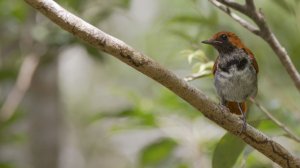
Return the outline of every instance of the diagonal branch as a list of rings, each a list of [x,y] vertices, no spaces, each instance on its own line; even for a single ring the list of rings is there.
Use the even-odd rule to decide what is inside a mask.
[[[200,73],[190,75],[185,77],[184,80],[188,82],[193,81],[193,80],[205,77],[210,76],[212,75],[211,70],[204,70],[206,71],[198,72]]]
[[[272,32],[264,18],[264,16],[261,11],[262,10],[257,11],[254,3],[253,0],[246,0],[246,4],[244,5],[238,3],[233,1],[225,0],[209,0],[211,3],[226,13],[239,23],[244,27],[253,33],[261,37],[272,49],[278,57],[284,67],[292,80],[293,80],[294,84],[300,93],[300,75],[294,64],[292,62],[285,48],[281,45],[279,41],[273,32]],[[250,28],[246,26],[244,22],[242,22],[231,15],[227,13],[226,7],[229,7],[247,16],[253,20],[258,27],[260,29],[257,31],[253,31],[250,26]],[[221,9],[221,4],[223,4],[223,6]],[[216,1],[218,2],[220,3],[216,3]],[[251,23],[246,24],[247,25]]]
[[[223,4],[225,4],[225,5],[234,9],[238,11],[245,11],[246,10],[246,6],[240,4],[236,2],[227,0],[216,0]]]
[[[246,0],[246,6],[252,10],[255,10],[255,5],[253,0]]]
[[[29,88],[35,71],[39,63],[39,56],[38,56],[34,53],[32,53],[25,57],[25,58],[21,66],[19,74],[17,78],[17,80],[11,91],[4,102],[0,111],[0,121],[5,121],[9,119],[13,114],[16,110],[23,99],[26,93]]]
[[[24,0],[30,5],[42,13],[62,28],[71,33],[75,36],[93,46],[107,53],[108,53],[161,84],[169,89],[186,101],[201,112],[208,118],[233,134],[238,136],[250,145],[278,164],[284,167],[293,167],[300,166],[300,159],[294,156],[281,145],[265,135],[251,126],[247,124],[247,130],[240,135],[239,132],[243,123],[236,115],[229,113],[228,109],[226,109],[210,100],[203,92],[193,87],[170,71],[164,68],[159,64],[143,54],[135,50],[130,46],[119,40],[107,34],[67,11],[56,3],[55,1],[49,0]]]
[[[236,14],[232,12],[231,11],[229,8],[219,2],[215,0],[209,0],[209,1],[221,10],[227,14],[231,17],[237,22],[241,24],[243,27],[247,29],[253,33],[257,35],[259,35],[260,32],[258,28],[257,28],[253,25],[248,22]]]
[[[254,99],[252,98],[250,98],[250,101],[256,105],[261,111],[265,113],[270,120],[271,120],[278,126],[286,132],[286,136],[290,138],[299,143],[300,143],[300,138],[287,127],[281,122],[276,118],[264,107]]]

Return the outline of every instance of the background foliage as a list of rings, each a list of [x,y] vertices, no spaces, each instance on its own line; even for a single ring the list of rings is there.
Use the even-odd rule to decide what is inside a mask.
[[[83,167],[105,167],[126,168],[137,167],[154,168],[243,167],[271,167],[275,165],[264,156],[209,121],[189,105],[166,89],[115,59],[88,46],[62,30],[41,15],[37,13],[22,1],[13,0],[9,1],[0,0],[1,37],[0,46],[0,100],[2,105],[16,80],[21,65],[25,57],[32,52],[38,53],[41,58],[40,68],[47,67],[51,64],[56,63],[54,67],[45,70],[57,73],[56,83],[59,93],[55,99],[60,100],[60,132],[57,142],[58,151],[55,155],[59,161],[50,167],[78,168]],[[281,121],[300,136],[300,105],[299,94],[271,49],[259,38],[248,32],[205,0],[85,0],[62,0],[58,2],[66,8],[106,32],[122,40],[150,56],[182,77],[197,72],[202,65],[215,59],[217,53],[210,47],[201,44],[201,41],[207,39],[216,32],[226,30],[236,32],[254,53],[260,67],[258,101],[266,107]],[[0,123],[0,168],[13,168],[18,167],[27,168],[36,167],[38,160],[49,151],[41,150],[34,154],[35,148],[43,149],[45,144],[32,143],[34,137],[43,139],[43,133],[51,132],[58,127],[48,127],[40,132],[31,133],[34,129],[32,110],[38,106],[37,102],[30,96],[35,88],[31,88],[21,105],[10,119]],[[299,0],[284,1],[277,0],[275,1],[255,1],[263,11],[272,29],[289,52],[295,64],[300,71],[299,45],[300,21]],[[256,107],[252,104],[248,117],[248,122],[278,141],[295,154],[300,154],[300,145],[285,136],[283,131],[271,121]],[[212,82],[212,77],[197,79],[191,83],[202,90],[211,98],[218,101]],[[43,88],[43,83],[37,83],[33,86]],[[47,79],[47,73],[43,71],[42,76]],[[42,123],[50,118],[40,118]],[[43,98],[53,94],[41,94]],[[49,109],[51,105],[46,105],[42,108]]]

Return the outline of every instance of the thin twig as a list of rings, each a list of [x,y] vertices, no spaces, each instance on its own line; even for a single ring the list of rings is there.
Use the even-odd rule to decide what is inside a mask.
[[[249,98],[249,100],[253,103],[260,109],[261,109],[261,111],[265,113],[269,119],[273,121],[275,124],[281,128],[287,133],[287,137],[288,137],[294,140],[299,143],[300,143],[300,138],[288,128],[281,122],[275,117],[264,107],[258,102],[254,99],[253,98]]]
[[[253,0],[246,0],[246,7],[252,9],[250,10],[255,10],[255,5]]]
[[[218,1],[223,4],[224,4],[229,7],[230,7],[239,11],[245,11],[246,9],[246,7],[245,6],[233,1],[223,0],[216,0]]]
[[[291,60],[290,57],[286,51],[286,49],[282,46],[277,38],[273,32],[272,32],[264,18],[264,16],[261,11],[262,10],[256,10],[255,4],[254,4],[253,0],[246,0],[246,4],[244,5],[238,3],[233,1],[225,0],[209,0],[211,3],[226,13],[230,16],[236,21],[248,30],[255,34],[256,35],[260,36],[264,41],[266,41],[278,57],[292,80],[293,80],[294,84],[300,93],[300,75],[298,71]],[[223,8],[220,8],[220,4],[216,3],[216,1],[226,6],[236,10],[252,19],[256,24],[259,28],[259,32],[255,31],[250,27],[245,26],[245,23],[237,19],[228,13],[228,11]]]
[[[190,85],[185,81],[153,60],[142,53],[137,51],[122,41],[109,35],[67,11],[52,0],[24,0],[30,5],[50,19],[55,23],[78,38],[103,51],[111,55],[151,78],[169,89],[180,97],[194,107],[205,116],[233,134],[239,137],[244,141],[278,164],[284,167],[300,167],[300,159],[292,154],[281,145],[270,138],[250,125],[247,125],[247,129],[241,134],[239,134],[243,123],[238,116],[230,113],[228,109],[212,101],[201,91]]]
[[[30,86],[34,73],[39,63],[39,57],[33,53],[27,56],[26,56],[22,64],[15,84],[12,89],[9,93],[0,111],[0,121],[5,121],[9,119],[14,113],[21,102]]]
[[[209,1],[221,10],[227,14],[231,17],[237,22],[241,24],[243,27],[247,29],[253,33],[257,35],[259,34],[259,29],[239,16],[236,14],[232,12],[231,11],[229,8],[219,2],[215,0],[209,0]]]
[[[205,77],[212,75],[212,74],[211,70],[205,70],[207,71],[202,71],[199,73],[194,74],[184,77],[184,80],[188,82],[193,81],[193,80]]]

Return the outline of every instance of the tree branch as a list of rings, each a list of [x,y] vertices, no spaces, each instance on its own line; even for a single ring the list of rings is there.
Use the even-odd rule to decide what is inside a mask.
[[[246,10],[246,6],[240,4],[236,2],[227,0],[216,0],[223,4],[225,4],[225,5],[234,9],[238,11],[245,11]]]
[[[231,17],[237,22],[243,26],[243,27],[247,29],[253,33],[257,35],[259,35],[260,32],[259,29],[254,26],[250,23],[240,17],[236,14],[232,12],[231,11],[229,8],[219,2],[215,0],[209,0],[209,1],[221,10]]]
[[[247,8],[250,8],[251,10],[255,10],[255,5],[253,0],[246,0],[246,4]]]
[[[38,56],[34,53],[32,53],[25,57],[25,58],[21,66],[17,80],[15,84],[4,102],[0,111],[0,121],[4,121],[9,119],[14,113],[21,102],[30,86],[34,73],[39,63],[39,56]]]
[[[300,159],[294,156],[282,146],[251,126],[247,124],[247,130],[239,135],[239,133],[243,123],[236,115],[229,113],[228,109],[213,102],[199,90],[193,87],[170,71],[165,69],[159,64],[143,54],[135,50],[131,47],[123,42],[105,33],[65,10],[55,2],[51,0],[24,0],[30,5],[41,12],[55,23],[78,38],[103,51],[110,54],[120,60],[166,87],[182,98],[201,112],[208,118],[215,122],[219,125],[233,134],[238,136],[250,145],[278,164],[284,167],[293,167],[300,166]]]
[[[212,75],[211,70],[208,71],[208,70],[204,71],[203,71],[199,73],[194,74],[184,77],[184,80],[188,82],[193,81],[193,80],[205,77]]]
[[[275,123],[275,124],[286,132],[286,136],[290,138],[299,143],[300,143],[300,138],[294,133],[275,117],[264,107],[254,99],[252,98],[250,98],[250,101],[256,105],[260,110],[266,114],[269,119]]]
[[[256,35],[260,36],[264,41],[266,41],[278,57],[291,78],[293,80],[294,84],[300,93],[300,75],[290,58],[290,57],[286,51],[286,49],[282,46],[277,38],[271,30],[266,22],[262,13],[261,10],[257,11],[254,3],[253,0],[246,0],[246,4],[242,5],[236,2],[227,0],[213,0],[209,0],[211,3],[226,13],[239,23],[244,27]],[[259,31],[253,31],[250,26],[250,28],[246,26],[244,22],[242,22],[238,19],[229,14],[228,14],[227,10],[223,9],[227,7],[229,7],[247,16],[253,20],[259,28]],[[222,5],[218,4],[220,3],[226,6],[220,7]],[[216,3],[216,1],[220,2]]]

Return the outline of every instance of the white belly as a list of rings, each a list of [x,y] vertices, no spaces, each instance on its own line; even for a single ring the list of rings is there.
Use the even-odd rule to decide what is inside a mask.
[[[249,96],[253,97],[256,95],[257,91],[257,76],[255,71],[253,67],[251,66],[247,66],[247,67],[240,71],[239,71],[234,67],[231,68],[228,73],[223,71],[216,71],[215,77],[215,81],[214,83],[218,94],[221,98],[226,100],[228,101],[241,102],[245,101]]]

